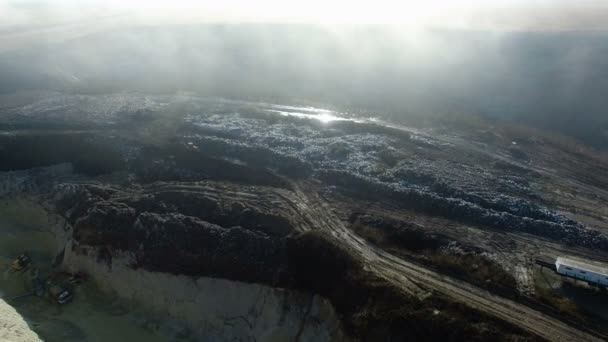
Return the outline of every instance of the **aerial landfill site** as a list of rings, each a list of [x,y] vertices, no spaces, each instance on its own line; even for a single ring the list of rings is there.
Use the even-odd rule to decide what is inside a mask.
[[[134,333],[169,341],[394,341],[407,340],[602,341],[608,337],[608,297],[606,290],[608,251],[608,161],[541,132],[493,121],[408,122],[398,124],[322,109],[196,97],[129,94],[103,95],[65,95],[57,93],[0,113],[0,189],[4,236],[0,246],[16,246],[0,250],[0,266],[5,275],[0,285],[0,328],[11,314],[24,324],[2,331],[2,340],[35,341],[38,337],[50,341],[97,341],[91,334],[110,333],[77,321],[78,310],[97,310],[111,317],[127,316]],[[6,222],[31,231],[24,238]],[[95,297],[110,296],[123,310]]]

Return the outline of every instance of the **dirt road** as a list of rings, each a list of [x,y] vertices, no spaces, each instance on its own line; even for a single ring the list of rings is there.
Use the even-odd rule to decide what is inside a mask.
[[[368,243],[349,229],[333,212],[327,201],[315,193],[301,191],[305,187],[300,186],[295,192],[314,214],[309,215],[319,220],[315,228],[325,229],[342,244],[361,254],[365,259],[370,271],[377,273],[412,294],[420,298],[424,298],[432,292],[437,292],[471,307],[494,316],[548,340],[555,341],[603,341],[605,340],[573,327],[553,317],[522,304],[506,298],[501,297],[465,282],[448,277],[413,263],[404,260],[382,250]]]
[[[280,211],[284,217],[289,217],[296,231],[317,230],[324,231],[334,238],[340,245],[345,246],[359,255],[363,259],[367,269],[386,279],[413,296],[423,300],[434,293],[438,293],[451,299],[498,318],[548,340],[555,341],[603,341],[603,339],[569,325],[545,313],[510,299],[498,296],[466,282],[446,276],[424,267],[397,257],[371,244],[356,234],[337,216],[331,203],[320,195],[317,185],[306,183],[293,184],[293,191],[285,189],[253,186],[245,187],[213,182],[202,182],[194,184],[165,184],[148,186],[141,194],[174,191],[196,192],[226,206],[233,202],[238,202],[262,212],[273,212]]]

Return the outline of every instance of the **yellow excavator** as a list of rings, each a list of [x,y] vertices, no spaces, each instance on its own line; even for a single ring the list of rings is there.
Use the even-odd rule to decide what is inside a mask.
[[[29,269],[31,264],[31,260],[29,256],[26,253],[22,254],[13,261],[10,266],[9,272],[12,273],[22,273]]]
[[[14,300],[31,296],[46,297],[55,303],[61,305],[69,303],[74,297],[73,285],[78,284],[86,279],[86,275],[82,273],[71,274],[62,272],[55,272],[48,276],[42,279],[39,275],[38,269],[33,267],[31,259],[25,252],[15,259],[10,265],[9,272],[14,274],[17,273],[23,273],[28,270],[31,270],[31,291],[25,294],[11,298]]]

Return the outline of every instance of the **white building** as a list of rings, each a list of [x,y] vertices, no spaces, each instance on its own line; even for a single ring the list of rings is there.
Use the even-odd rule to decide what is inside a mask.
[[[566,258],[558,257],[555,263],[557,273],[569,277],[585,281],[590,284],[599,285],[604,287],[608,287],[608,269],[598,266]]]

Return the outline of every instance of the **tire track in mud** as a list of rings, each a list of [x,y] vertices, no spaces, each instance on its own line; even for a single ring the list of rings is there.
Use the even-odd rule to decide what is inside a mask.
[[[199,194],[216,202],[221,203],[233,202],[236,203],[245,203],[246,207],[256,209],[261,212],[272,213],[279,213],[290,220],[297,231],[305,231],[317,221],[309,215],[308,205],[299,197],[295,197],[293,192],[286,190],[260,186],[240,186],[228,185],[225,183],[218,183],[209,181],[194,184],[190,183],[178,184],[155,184],[144,189],[140,194],[156,194],[166,192],[187,192],[195,194]]]
[[[297,195],[305,203],[309,204],[307,208],[315,213],[310,216],[314,216],[319,224],[314,228],[327,230],[340,244],[345,245],[360,254],[365,260],[368,269],[390,281],[408,293],[422,299],[430,295],[433,290],[482,312],[487,313],[532,333],[545,339],[553,341],[604,341],[604,339],[570,326],[551,316],[535,309],[509,299],[498,296],[468,283],[454,279],[397,257],[368,243],[349,229],[333,212],[328,202],[319,195],[313,191],[306,193],[297,185],[295,189]]]

